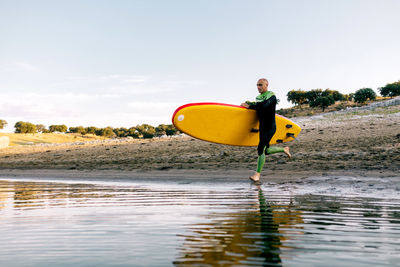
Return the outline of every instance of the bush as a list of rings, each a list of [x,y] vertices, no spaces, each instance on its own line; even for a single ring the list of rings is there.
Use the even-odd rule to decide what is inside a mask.
[[[376,98],[376,93],[370,88],[364,88],[357,90],[354,95],[354,102],[359,103],[365,103],[368,99],[371,100],[375,100]]]
[[[400,79],[399,81],[389,84],[386,85],[386,86],[379,88],[380,94],[385,97],[389,96],[390,97],[399,96],[400,94]]]
[[[342,103],[338,105],[334,108],[337,110],[337,111],[345,109],[347,107]]]

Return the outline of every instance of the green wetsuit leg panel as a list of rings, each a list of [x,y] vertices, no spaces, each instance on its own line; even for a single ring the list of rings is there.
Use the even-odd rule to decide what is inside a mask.
[[[257,165],[257,172],[260,173],[261,173],[263,167],[265,162],[265,153],[262,154],[258,156]]]
[[[263,167],[265,163],[265,154],[271,154],[284,152],[284,148],[278,147],[270,147],[266,149],[264,147],[264,150],[262,154],[258,156],[257,165],[257,172],[260,173],[261,173]],[[266,152],[268,153],[265,153]]]
[[[284,148],[278,147],[269,147],[267,150],[267,154],[271,154],[284,152]]]

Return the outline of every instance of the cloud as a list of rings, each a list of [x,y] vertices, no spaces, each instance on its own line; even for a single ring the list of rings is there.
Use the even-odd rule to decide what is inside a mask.
[[[7,131],[13,131],[13,125],[18,121],[27,121],[37,124],[43,124],[47,126],[54,124],[64,123],[69,126],[88,126],[92,125],[100,127],[110,126],[115,127],[125,127],[145,123],[156,125],[163,123],[171,124],[171,117],[174,110],[179,106],[178,102],[194,91],[200,93],[204,83],[202,81],[179,79],[175,77],[165,77],[157,76],[156,78],[146,75],[120,74],[54,77],[49,81],[49,75],[43,70],[40,75],[35,75],[36,80],[31,80],[22,74],[0,81],[0,119],[5,119],[9,124]],[[33,65],[14,64],[15,69],[19,68],[34,71]]]
[[[37,124],[43,124],[47,126],[54,124],[65,124],[68,126],[79,126],[77,125],[104,127],[108,126],[117,127],[128,127],[146,123],[156,125],[163,123],[169,124],[173,111],[177,108],[178,104],[174,102],[156,102],[147,100],[143,101],[139,100],[135,101],[131,98],[118,95],[108,94],[92,94],[84,93],[76,94],[70,93],[54,94],[32,93],[28,94],[18,93],[0,93],[0,119],[5,119],[8,123],[8,127],[6,131],[13,131],[14,124],[18,121],[27,121]]]
[[[37,73],[41,71],[38,67],[37,67],[28,62],[22,61],[18,61],[11,63],[2,65],[0,68],[2,71],[9,72],[18,72]]]

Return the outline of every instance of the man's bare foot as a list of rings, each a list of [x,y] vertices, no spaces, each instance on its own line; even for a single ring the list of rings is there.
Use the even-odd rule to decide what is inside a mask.
[[[291,154],[289,150],[289,147],[285,147],[284,150],[284,152],[288,157],[290,160],[292,158]]]
[[[256,183],[259,182],[260,178],[260,173],[256,172],[251,176],[250,175],[249,179]]]

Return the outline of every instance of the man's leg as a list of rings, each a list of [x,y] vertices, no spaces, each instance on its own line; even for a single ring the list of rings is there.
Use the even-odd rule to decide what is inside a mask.
[[[269,147],[267,150],[267,154],[272,154],[284,152],[284,149],[280,147],[278,147],[272,146],[274,147]]]
[[[289,147],[283,147],[285,148],[277,147],[270,147],[266,150],[267,154],[283,153],[281,152],[285,153],[288,157],[290,159],[291,159],[291,155],[289,149]]]
[[[256,172],[250,177],[249,178],[253,181],[257,182],[259,181],[262,169],[265,163],[265,155],[267,154],[284,153],[288,156],[289,160],[291,157],[291,155],[288,147],[280,148],[282,147],[269,147],[269,143],[272,137],[275,133],[275,131],[264,131],[260,129],[260,139],[259,144],[257,150],[258,151],[257,168]]]
[[[258,154],[257,165],[257,169],[255,173],[250,177],[248,178],[252,180],[252,181],[257,182],[259,181],[261,172],[265,162],[265,152],[267,145],[268,145],[271,138],[268,133],[268,132],[264,130],[260,127],[259,138],[259,144],[257,150]]]

